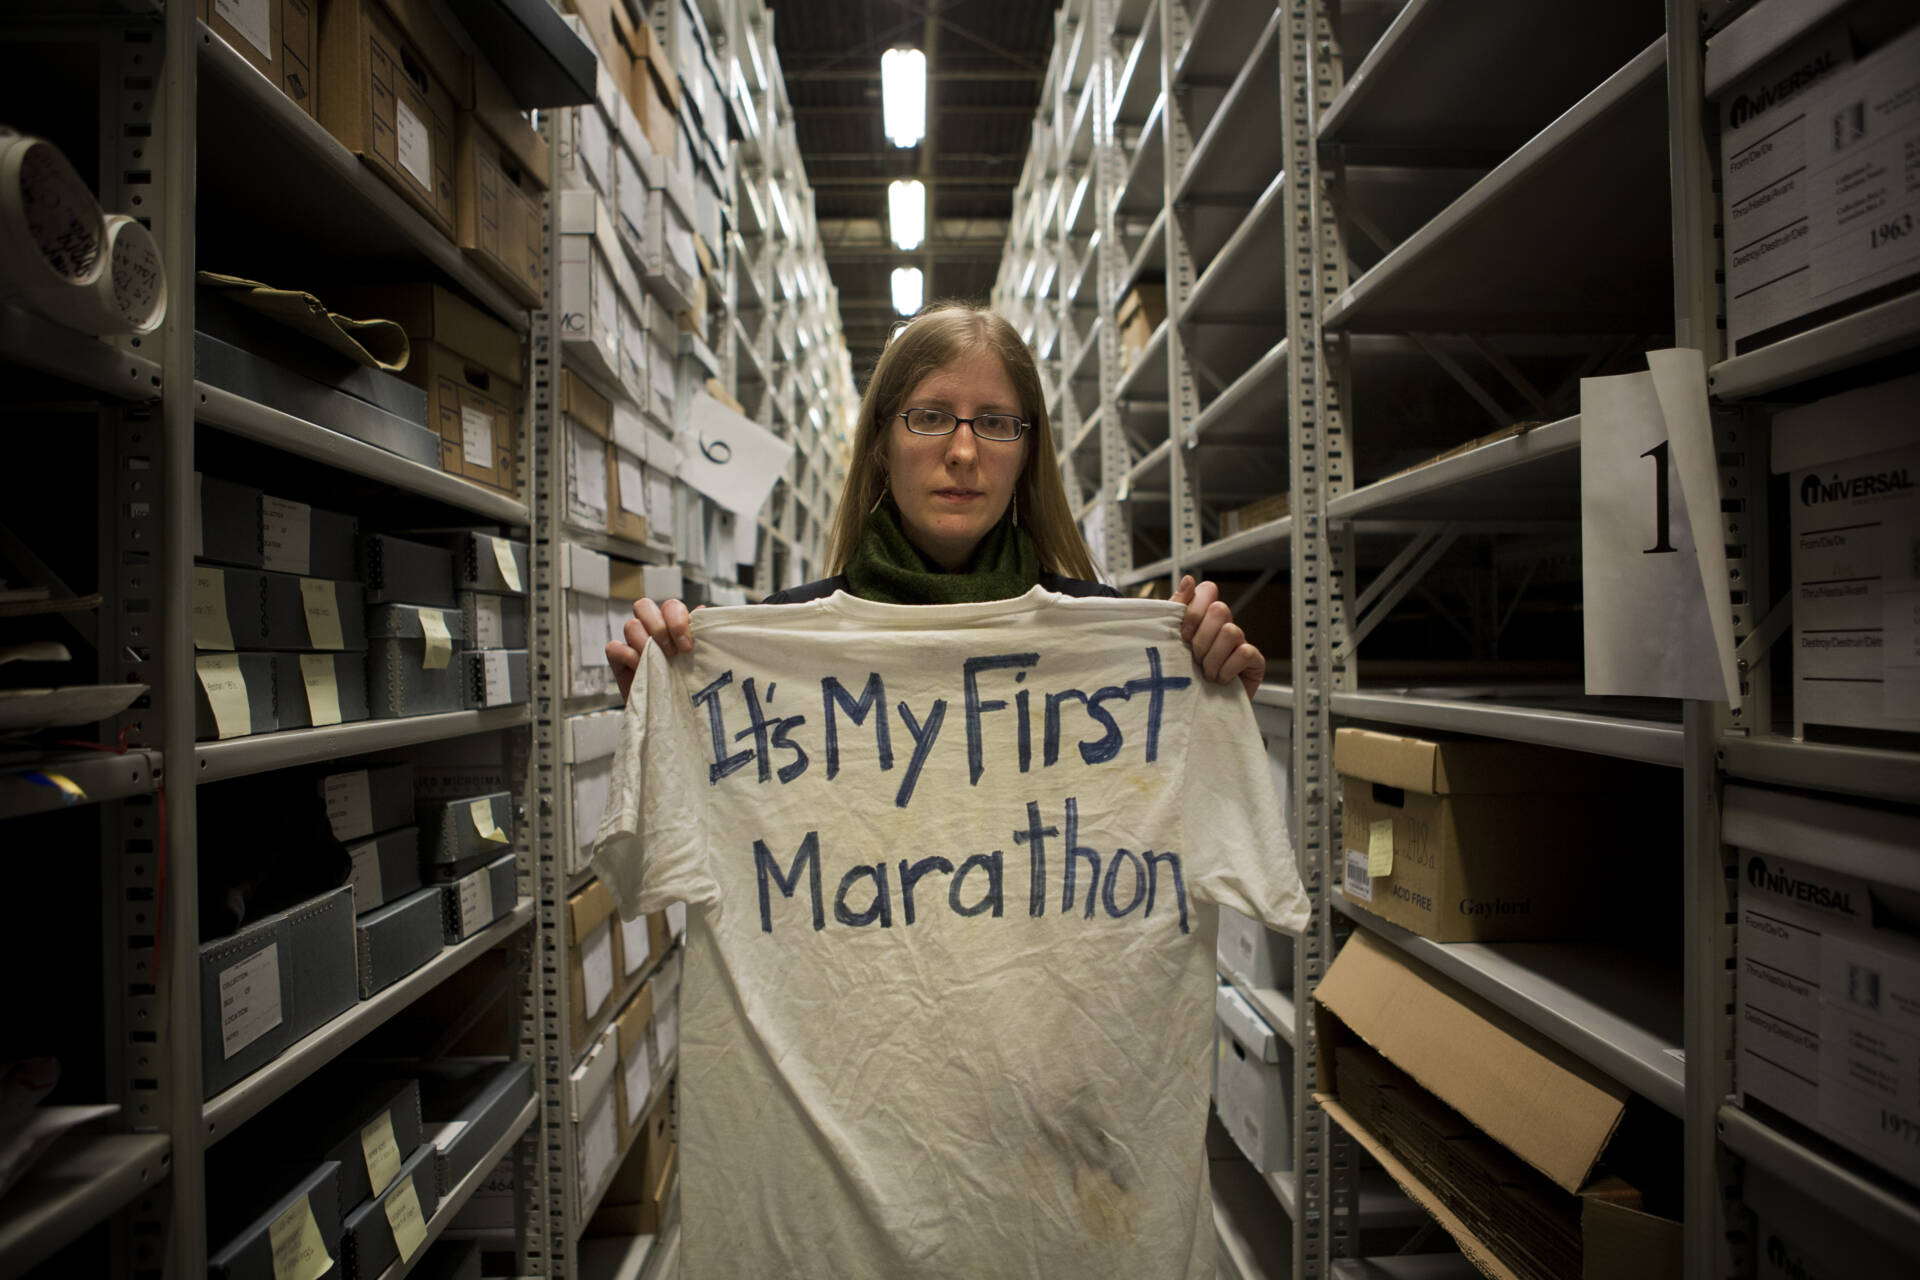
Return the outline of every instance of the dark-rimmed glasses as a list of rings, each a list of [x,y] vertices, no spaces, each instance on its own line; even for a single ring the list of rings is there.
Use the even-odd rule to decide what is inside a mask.
[[[968,424],[977,439],[1011,443],[1019,439],[1030,424],[1014,416],[1001,414],[983,414],[968,418],[961,418],[949,412],[923,408],[910,408],[895,415],[904,421],[910,432],[925,436],[943,436],[951,434],[963,423]]]

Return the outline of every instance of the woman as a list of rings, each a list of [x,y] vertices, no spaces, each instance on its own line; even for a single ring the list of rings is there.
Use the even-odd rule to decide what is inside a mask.
[[[1061,481],[1039,375],[1030,350],[1005,319],[984,308],[946,302],[929,307],[899,330],[883,352],[863,397],[848,478],[837,508],[828,561],[835,576],[771,594],[765,604],[801,603],[844,591],[861,598],[907,604],[972,602],[1017,597],[1036,585],[1069,596],[1115,596],[1113,588],[1095,582],[1091,559],[1069,507]],[[1181,634],[1208,680],[1225,685],[1239,678],[1251,695],[1264,677],[1265,658],[1244,636],[1214,584],[1186,576],[1173,598],[1187,606]],[[639,599],[625,628],[625,642],[609,642],[606,652],[625,700],[649,639],[670,656],[693,648],[688,611],[682,601]]]

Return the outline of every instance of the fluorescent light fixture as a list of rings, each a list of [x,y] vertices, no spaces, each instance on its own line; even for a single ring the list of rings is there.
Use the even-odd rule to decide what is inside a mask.
[[[924,277],[919,267],[894,268],[891,277],[891,287],[893,306],[897,313],[904,316],[913,316],[921,307],[924,300]]]
[[[895,246],[903,251],[917,249],[924,240],[926,219],[926,188],[918,179],[894,180],[888,187],[891,238]]]
[[[895,48],[884,52],[881,61],[884,130],[896,147],[907,148],[917,145],[925,135],[927,82],[925,54],[919,50],[910,48]]]

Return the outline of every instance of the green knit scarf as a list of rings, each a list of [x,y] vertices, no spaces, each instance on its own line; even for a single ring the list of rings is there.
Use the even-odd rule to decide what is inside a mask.
[[[1039,570],[1037,553],[1031,537],[1005,515],[983,538],[967,565],[957,573],[944,571],[911,543],[901,523],[897,506],[889,496],[867,517],[859,546],[846,571],[849,593],[864,599],[897,604],[968,603],[1001,600],[1021,596],[1038,583]]]

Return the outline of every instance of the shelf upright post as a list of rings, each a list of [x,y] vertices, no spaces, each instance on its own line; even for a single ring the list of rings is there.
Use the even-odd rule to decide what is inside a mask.
[[[1051,286],[1040,300],[1039,306],[1054,313],[1054,349],[1057,371],[1055,406],[1052,425],[1057,450],[1064,454],[1065,446],[1078,435],[1082,420],[1071,374],[1077,368],[1082,341],[1073,324],[1067,293],[1071,282],[1072,242],[1063,198],[1052,203],[1053,217],[1039,231],[1041,261],[1050,253],[1055,264]],[[1071,0],[1054,13],[1053,73],[1045,89],[1045,106],[1059,153],[1058,170],[1050,185],[1058,192],[1070,191],[1073,171],[1069,129],[1074,114],[1068,103],[1075,30]],[[1083,25],[1093,20],[1091,0],[1082,0],[1083,10],[1079,22]],[[1080,93],[1092,93],[1094,77],[1091,71]],[[1063,464],[1071,471],[1071,461],[1063,458]],[[1043,370],[1043,385],[1050,381]]]
[[[1106,461],[1115,454],[1126,456],[1117,395],[1120,367],[1117,317],[1121,279],[1128,261],[1120,240],[1113,202],[1124,178],[1125,164],[1116,135],[1115,112],[1119,52],[1116,45],[1117,0],[1095,0],[1093,20],[1098,41],[1096,65],[1089,79],[1097,78],[1100,93],[1093,104],[1092,194],[1096,225],[1095,301],[1099,348],[1097,359],[1098,407],[1103,492],[1110,493],[1118,478],[1107,473]],[[1111,558],[1114,549],[1127,541],[1115,537],[1111,503],[1103,503],[1099,519],[1106,520],[1107,573],[1114,573]],[[1077,463],[1067,459],[1070,500],[1080,501]]]
[[[1731,1228],[1743,1219],[1733,1157],[1720,1145],[1717,1120],[1719,1105],[1733,1092],[1735,860],[1721,836],[1718,742],[1723,732],[1764,731],[1770,722],[1766,678],[1754,678],[1741,664],[1741,706],[1691,701],[1684,705],[1683,787],[1685,944],[1683,1002],[1686,1102],[1683,1120],[1683,1201],[1685,1274],[1726,1278],[1743,1272],[1734,1255],[1745,1251]],[[1703,66],[1707,16],[1700,0],[1667,0],[1667,78],[1672,240],[1676,345],[1697,348],[1709,368],[1722,358],[1724,345],[1715,272],[1721,258],[1714,173],[1706,141]],[[1738,410],[1715,410],[1711,419],[1716,455],[1721,460],[1722,508],[1737,646],[1759,625],[1766,603],[1764,430],[1744,423]]]
[[[533,1004],[540,1013],[518,1029],[524,1046],[535,1065],[540,1091],[539,1139],[528,1182],[521,1186],[526,1274],[567,1280],[576,1274],[571,1190],[576,1183],[573,1127],[568,1120],[568,1084],[572,1064],[567,1038],[569,978],[566,851],[558,829],[562,799],[561,738],[566,728],[562,673],[567,661],[562,569],[565,544],[561,529],[564,437],[558,391],[563,362],[559,309],[554,298],[553,265],[560,260],[555,206],[561,186],[559,146],[554,146],[548,193],[543,199],[546,276],[544,307],[533,315],[529,335],[532,356],[533,414],[530,446],[533,511],[530,546],[533,573],[529,625],[533,735],[532,770],[533,867],[538,899],[533,926]]]
[[[1310,1096],[1317,1082],[1317,1047],[1306,1011],[1335,950],[1335,922],[1329,894],[1337,880],[1338,816],[1333,800],[1331,697],[1352,683],[1347,664],[1338,656],[1349,639],[1344,600],[1351,555],[1343,539],[1330,534],[1326,505],[1349,489],[1345,347],[1330,349],[1319,321],[1323,307],[1345,287],[1347,259],[1330,193],[1338,172],[1324,169],[1316,142],[1317,121],[1337,93],[1344,75],[1333,0],[1283,0],[1280,94],[1285,184],[1283,242],[1289,279],[1289,462],[1293,531],[1289,543],[1292,607],[1294,850],[1314,913],[1300,941],[1295,970],[1295,1004],[1300,1017],[1294,1068],[1297,1113],[1298,1209],[1294,1242],[1294,1274],[1308,1279],[1328,1276],[1333,1260],[1356,1252],[1356,1161],[1351,1142],[1336,1134]]]
[[[1189,433],[1199,413],[1197,390],[1183,331],[1197,273],[1186,220],[1193,208],[1176,208],[1173,197],[1192,154],[1195,140],[1184,99],[1174,80],[1174,64],[1193,32],[1192,6],[1184,0],[1162,0],[1163,29],[1160,50],[1164,160],[1162,171],[1162,204],[1165,211],[1167,407],[1170,584],[1177,587],[1186,560],[1200,544],[1197,486],[1187,467],[1188,450],[1197,438]],[[1122,476],[1133,467],[1120,432],[1113,433],[1125,466]]]

